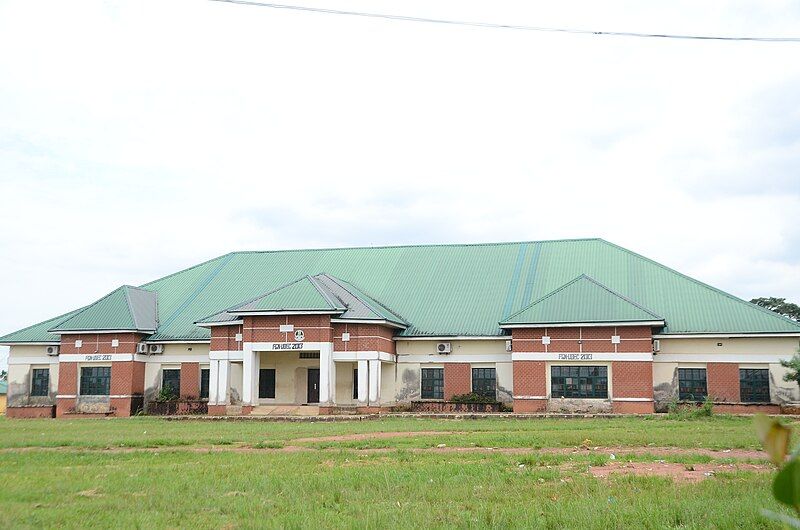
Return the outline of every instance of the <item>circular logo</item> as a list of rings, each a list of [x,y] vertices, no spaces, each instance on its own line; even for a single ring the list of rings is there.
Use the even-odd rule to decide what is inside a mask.
[[[303,330],[299,329],[297,329],[296,331],[295,329],[294,336],[296,341],[303,341],[304,339],[304,334]]]

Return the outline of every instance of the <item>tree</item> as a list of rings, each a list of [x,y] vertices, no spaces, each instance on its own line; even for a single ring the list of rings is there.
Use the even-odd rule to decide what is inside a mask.
[[[0,370],[0,381],[7,381],[8,375],[7,371],[5,370]]]
[[[765,297],[760,298],[753,298],[750,302],[770,310],[796,321],[800,321],[800,306],[791,302],[787,302],[785,298]]]
[[[790,360],[780,360],[781,366],[788,369],[787,373],[784,373],[783,380],[787,382],[795,381],[800,387],[800,352],[797,352]]]

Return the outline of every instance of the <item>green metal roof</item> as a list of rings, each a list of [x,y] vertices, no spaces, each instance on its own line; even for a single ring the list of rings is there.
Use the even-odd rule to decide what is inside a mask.
[[[305,276],[279,288],[200,320],[198,324],[229,322],[241,318],[242,313],[263,313],[297,311],[318,311],[335,313],[337,318],[343,320],[385,320],[406,328],[408,323],[385,306],[353,285],[330,275],[322,273],[312,276]]]
[[[47,331],[54,333],[69,331],[128,330],[152,332],[157,329],[157,293],[132,286],[122,286],[97,301],[70,315]]]
[[[599,239],[463,245],[432,245],[277,251],[231,253],[141,286],[158,294],[159,327],[151,340],[179,340],[208,339],[209,331],[194,324],[197,320],[284,285],[302,276],[322,271],[355,285],[403,317],[410,325],[400,335],[413,336],[502,335],[499,322],[583,273],[664,318],[667,324],[664,333],[800,333],[800,324],[693,279],[635,253]],[[1,337],[0,342],[29,342],[58,340],[58,336],[46,333],[56,319]]]
[[[664,319],[585,275],[581,275],[502,321],[500,325],[527,324],[557,324],[602,323],[659,322]]]
[[[235,313],[258,312],[280,312],[296,310],[301,311],[345,311],[345,306],[318,286],[315,280],[308,275],[279,288],[269,292],[254,299],[231,308],[228,312]]]

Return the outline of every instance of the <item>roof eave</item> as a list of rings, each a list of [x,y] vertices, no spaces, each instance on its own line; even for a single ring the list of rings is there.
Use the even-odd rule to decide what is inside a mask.
[[[653,327],[666,325],[664,320],[646,320],[644,321],[604,321],[582,322],[560,322],[514,323],[500,323],[501,329],[528,328],[572,327],[587,327],[626,326],[649,326]]]
[[[317,315],[324,314],[341,314],[346,310],[333,310],[329,309],[323,310],[312,310],[306,309],[302,310],[298,309],[282,309],[284,310],[264,311],[266,310],[246,311],[228,311],[230,314],[246,316],[259,316],[282,315],[300,315],[313,314]]]
[[[331,321],[333,323],[370,324],[374,324],[401,329],[406,329],[409,327],[403,324],[394,322],[384,319],[366,319],[362,318],[356,319],[336,318],[332,318]]]
[[[47,331],[49,333],[65,335],[74,334],[96,333],[99,334],[122,333],[152,334],[156,332],[155,328],[146,330],[140,329],[68,329],[64,330],[52,329]]]
[[[238,319],[236,320],[227,321],[207,322],[195,322],[194,324],[199,327],[213,327],[217,326],[238,325],[242,325],[244,320]]]

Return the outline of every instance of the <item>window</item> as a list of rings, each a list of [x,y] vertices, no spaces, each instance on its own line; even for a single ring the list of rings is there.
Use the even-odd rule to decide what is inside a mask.
[[[740,398],[742,402],[770,403],[769,369],[740,369]]]
[[[80,394],[87,396],[108,396],[110,392],[111,367],[82,367],[80,381]]]
[[[31,389],[30,396],[48,396],[49,392],[49,368],[37,368],[32,370]]]
[[[421,395],[422,399],[444,399],[444,372],[443,368],[423,368],[421,371]]]
[[[707,395],[707,391],[706,368],[678,368],[679,392],[679,400],[694,401],[703,401]]]
[[[356,367],[353,371],[353,392],[352,399],[357,400],[358,398],[358,370]]]
[[[496,372],[495,368],[472,368],[472,393],[485,397],[496,398]]]
[[[162,369],[162,391],[167,392],[174,396],[180,396],[180,369]]]
[[[318,352],[300,352],[299,357],[301,359],[319,359],[320,357],[320,353]]]
[[[201,369],[200,390],[200,399],[209,399],[210,374],[210,369],[206,368]]]
[[[275,398],[275,383],[276,369],[259,369],[259,398],[264,399],[270,399]]]
[[[591,398],[608,399],[608,379],[606,366],[551,366],[551,397],[578,398]]]

